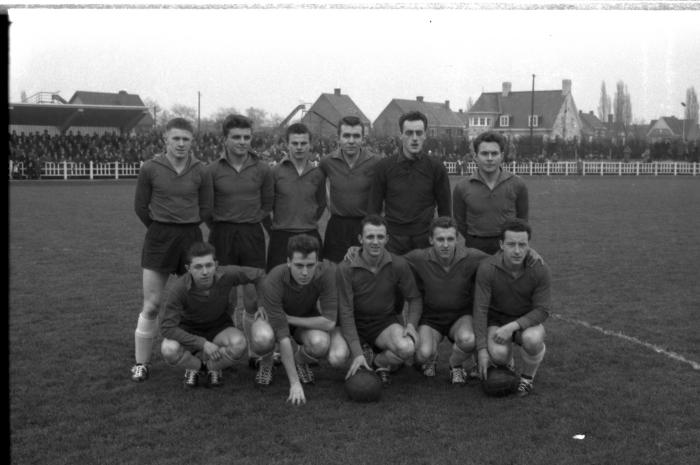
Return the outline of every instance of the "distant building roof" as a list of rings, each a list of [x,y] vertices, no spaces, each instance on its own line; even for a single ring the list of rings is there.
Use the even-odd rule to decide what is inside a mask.
[[[81,91],[76,91],[69,101],[68,104],[99,105],[113,105],[136,106],[144,106],[143,102],[139,96],[135,94],[130,94],[123,90],[116,93]]]
[[[567,96],[562,90],[534,91],[534,107],[533,103],[533,95],[532,91],[502,92],[496,92],[482,93],[468,113],[473,114],[479,113],[484,114],[510,115],[511,127],[518,128],[529,128],[529,115],[534,114],[542,117],[538,127],[551,128],[560,110],[564,104]]]
[[[461,128],[465,126],[463,120],[459,117],[457,113],[451,110],[449,105],[449,101],[442,102],[428,102],[424,101],[421,95],[414,100],[402,99],[393,99],[392,102],[398,106],[403,113],[411,111],[419,111],[423,113],[427,116],[430,126],[445,127],[454,127]]]
[[[341,93],[341,89],[336,88],[333,93],[322,93],[316,101],[309,109],[307,113],[319,112],[324,117],[330,120],[335,126],[340,118],[347,116],[357,116],[366,126],[372,123],[349,96]],[[330,105],[330,112],[328,107]]]
[[[591,110],[588,114],[581,111],[579,113],[579,117],[585,129],[592,131],[601,131],[606,129],[605,125]]]

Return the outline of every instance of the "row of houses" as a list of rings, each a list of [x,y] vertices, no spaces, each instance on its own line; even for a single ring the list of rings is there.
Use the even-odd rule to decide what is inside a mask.
[[[442,102],[431,102],[418,95],[415,99],[392,99],[372,123],[349,95],[342,93],[340,88],[334,89],[333,93],[322,93],[311,106],[298,105],[282,123],[286,124],[302,113],[301,121],[307,125],[315,136],[334,138],[337,132],[336,125],[341,116],[356,115],[364,124],[367,132],[378,138],[399,136],[398,120],[401,114],[416,110],[425,113],[429,123],[428,136],[439,138],[473,137],[487,130],[494,130],[507,136],[516,138],[533,135],[548,140],[559,138],[564,140],[608,138],[624,143],[627,139],[645,140],[651,143],[670,140],[697,141],[700,137],[700,129],[696,122],[681,120],[673,116],[663,117],[643,125],[625,125],[613,121],[612,114],[603,122],[591,111],[586,113],[577,109],[572,91],[572,80],[564,79],[560,90],[513,91],[510,82],[503,82],[501,92],[483,92],[468,111],[451,109],[449,100]],[[105,126],[100,117],[115,119],[117,113],[122,115],[117,130],[126,131],[139,127],[153,127],[153,118],[139,96],[122,91],[115,93],[77,91],[68,102],[56,94],[44,93],[36,94],[51,101],[26,102],[19,104],[10,104],[10,122],[12,128],[21,129],[33,125],[54,125],[60,133],[72,126]],[[97,113],[90,110],[98,107],[106,109],[105,113]],[[130,112],[118,111],[124,109],[139,110]]]

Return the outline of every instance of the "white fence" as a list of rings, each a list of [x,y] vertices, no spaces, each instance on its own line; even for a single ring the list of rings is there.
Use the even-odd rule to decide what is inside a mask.
[[[507,163],[506,168],[515,174],[532,176],[536,175],[559,176],[579,175],[583,176],[630,175],[636,176],[645,175],[690,175],[695,176],[700,174],[700,163],[661,162],[643,163],[603,162],[585,162]],[[41,177],[43,179],[107,179],[133,178],[137,177],[142,163],[127,163],[113,162],[105,163],[45,162],[40,168],[40,173],[30,173],[28,168],[21,162],[15,163],[9,160],[9,179],[24,179]],[[455,175],[471,175],[476,169],[476,164],[472,162],[461,165],[455,162],[445,162],[448,173]]]
[[[519,175],[543,175],[547,176],[554,175],[568,176],[573,175],[589,176],[596,175],[615,175],[619,176],[626,175],[690,175],[695,176],[700,174],[700,163],[662,162],[643,163],[639,162],[610,162],[592,161],[590,162],[574,162],[518,163],[514,162],[504,165],[508,170]],[[476,164],[472,162],[460,165],[456,162],[444,162],[449,174],[470,175],[476,170]]]
[[[10,179],[19,179],[36,178],[39,176],[43,179],[109,179],[132,178],[137,178],[142,162],[134,163],[122,163],[118,162],[100,163],[90,162],[86,164],[82,163],[68,162],[45,162],[40,168],[40,172],[31,173],[29,167],[25,167],[24,162],[14,163],[10,160],[9,165],[9,173]]]

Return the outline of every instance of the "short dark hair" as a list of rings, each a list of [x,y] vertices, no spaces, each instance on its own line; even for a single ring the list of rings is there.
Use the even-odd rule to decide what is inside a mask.
[[[206,242],[199,241],[193,243],[189,248],[186,255],[187,263],[191,264],[192,260],[197,257],[202,257],[211,254],[216,261],[216,252],[214,246]]]
[[[339,136],[341,132],[341,125],[352,126],[362,126],[362,135],[364,136],[365,129],[363,124],[359,117],[355,116],[345,116],[339,120],[337,127],[337,132]]]
[[[409,112],[402,114],[399,119],[399,125],[401,133],[403,133],[403,126],[405,121],[416,121],[421,120],[424,124],[424,129],[427,130],[428,124],[428,120],[425,114],[419,111],[409,111]]]
[[[224,137],[228,136],[229,130],[235,128],[248,129],[252,129],[252,121],[248,118],[242,115],[232,114],[227,116],[222,124],[222,129]]]
[[[388,231],[388,226],[385,218],[379,215],[375,214],[371,214],[364,217],[361,221],[361,235],[363,235],[364,227],[368,224],[375,226],[384,226]]]
[[[320,247],[319,241],[316,237],[306,234],[299,234],[293,236],[288,239],[287,248],[287,258],[292,259],[295,252],[301,253],[303,256],[307,256],[315,251],[317,259],[319,257]]]
[[[501,153],[505,154],[507,143],[506,139],[502,134],[495,132],[491,131],[487,131],[480,134],[474,139],[473,144],[474,152],[478,155],[479,145],[483,142],[494,142],[498,143]]]
[[[290,135],[295,134],[309,134],[309,141],[311,141],[311,135],[310,131],[306,125],[302,123],[294,123],[287,128],[286,133],[286,141],[289,142]]]
[[[193,134],[194,134],[194,127],[192,123],[188,120],[184,118],[180,117],[175,117],[177,118],[173,118],[167,122],[165,129],[166,132],[172,129],[176,129],[185,130]]]
[[[436,228],[442,228],[444,229],[453,228],[458,231],[456,220],[454,218],[446,216],[441,216],[433,218],[430,224],[429,228],[430,236],[432,237]]]
[[[507,231],[516,232],[527,232],[528,240],[530,240],[532,232],[529,224],[525,221],[521,219],[517,218],[513,218],[505,221],[501,226],[500,237],[501,241],[505,240],[505,235]]]

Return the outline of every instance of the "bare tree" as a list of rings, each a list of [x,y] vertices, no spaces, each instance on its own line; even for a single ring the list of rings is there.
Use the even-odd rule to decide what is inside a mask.
[[[474,104],[473,98],[470,96],[467,101],[466,106],[466,110],[467,112],[470,111]]]
[[[609,113],[611,115],[611,99],[606,90],[605,82],[603,81],[601,85],[601,91],[599,103],[598,108],[598,118],[603,122],[607,122]]]
[[[694,86],[687,89],[686,94],[685,111],[684,120],[691,121],[695,124],[697,124],[699,120],[699,115],[700,107],[698,103],[698,98]]]
[[[246,110],[246,115],[253,123],[254,128],[259,128],[265,126],[267,115],[267,111],[257,108],[251,107]]]
[[[214,114],[212,118],[215,123],[220,127],[227,116],[235,114],[240,114],[236,108],[232,107],[220,107]]]
[[[631,99],[627,87],[622,80],[617,82],[616,91],[614,98],[613,110],[615,122],[621,123],[625,126],[629,126],[632,120]]]
[[[185,118],[193,122],[196,121],[197,115],[196,108],[181,104],[174,104],[170,109],[170,111],[174,117],[180,117]]]
[[[21,90],[20,97],[20,101],[22,102],[26,102],[27,100],[27,94],[25,90]]]

